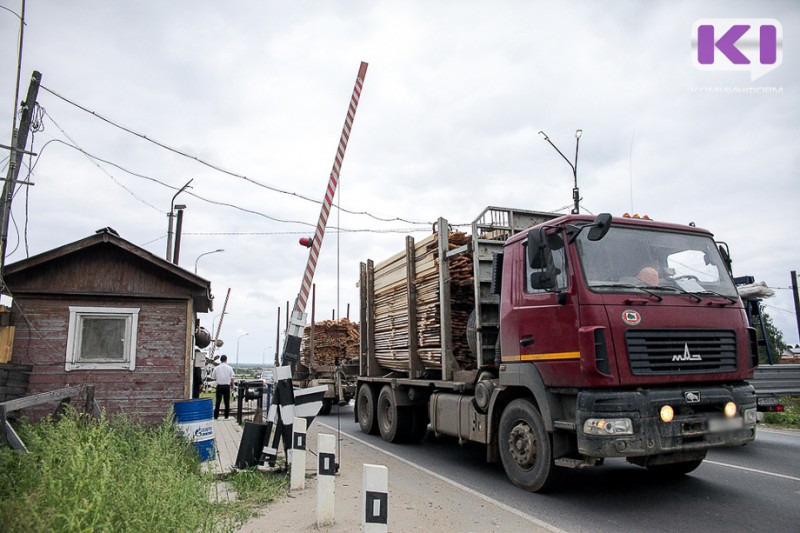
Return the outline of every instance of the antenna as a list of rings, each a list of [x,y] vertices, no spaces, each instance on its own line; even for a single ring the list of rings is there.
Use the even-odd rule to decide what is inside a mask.
[[[629,173],[630,195],[630,213],[635,213],[633,205],[633,184],[632,161],[632,153],[634,144],[635,128],[632,133],[629,156]]]
[[[546,141],[561,155],[571,168],[573,172],[574,183],[573,186],[573,205],[572,214],[579,214],[579,202],[580,196],[577,181],[577,168],[579,144],[580,139],[582,135],[582,130],[578,129],[575,134],[576,140],[576,146],[574,163],[570,162],[564,155],[553,143],[543,131],[538,132],[543,138]]]

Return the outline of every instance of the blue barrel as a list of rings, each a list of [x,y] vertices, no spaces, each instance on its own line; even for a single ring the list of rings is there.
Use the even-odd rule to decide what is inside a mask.
[[[215,456],[215,445],[213,427],[213,401],[209,398],[179,401],[174,403],[174,419],[179,430],[192,442],[202,461],[214,460]]]

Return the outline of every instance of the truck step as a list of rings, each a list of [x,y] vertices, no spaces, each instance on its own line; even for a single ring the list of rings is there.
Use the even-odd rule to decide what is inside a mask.
[[[571,458],[559,458],[554,460],[555,465],[557,466],[575,469],[585,468],[597,466],[598,462],[599,461],[595,458],[577,459]]]
[[[577,428],[575,422],[573,422],[562,420],[556,420],[552,423],[554,424],[554,428],[564,430],[571,431],[575,432]]]

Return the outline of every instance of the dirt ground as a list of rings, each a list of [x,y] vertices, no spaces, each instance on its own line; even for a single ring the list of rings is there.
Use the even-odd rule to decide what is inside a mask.
[[[388,532],[516,532],[559,531],[543,522],[481,496],[464,487],[450,483],[342,434],[340,468],[335,481],[335,525],[318,529],[316,522],[316,502],[315,457],[308,453],[306,490],[289,493],[285,498],[267,505],[259,516],[250,520],[240,531],[247,532],[278,531],[305,532],[317,531],[328,532],[354,532],[362,530],[361,505],[362,464],[386,465],[389,474]],[[315,422],[308,433],[308,450],[316,450],[317,432],[336,434],[333,430],[321,426]]]

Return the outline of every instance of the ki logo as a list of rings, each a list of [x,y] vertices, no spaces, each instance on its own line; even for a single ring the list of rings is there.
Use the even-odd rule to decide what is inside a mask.
[[[695,22],[692,29],[692,61],[695,68],[702,70],[727,71],[749,71],[753,81],[780,66],[783,60],[783,31],[781,25],[776,19],[700,19]]]

